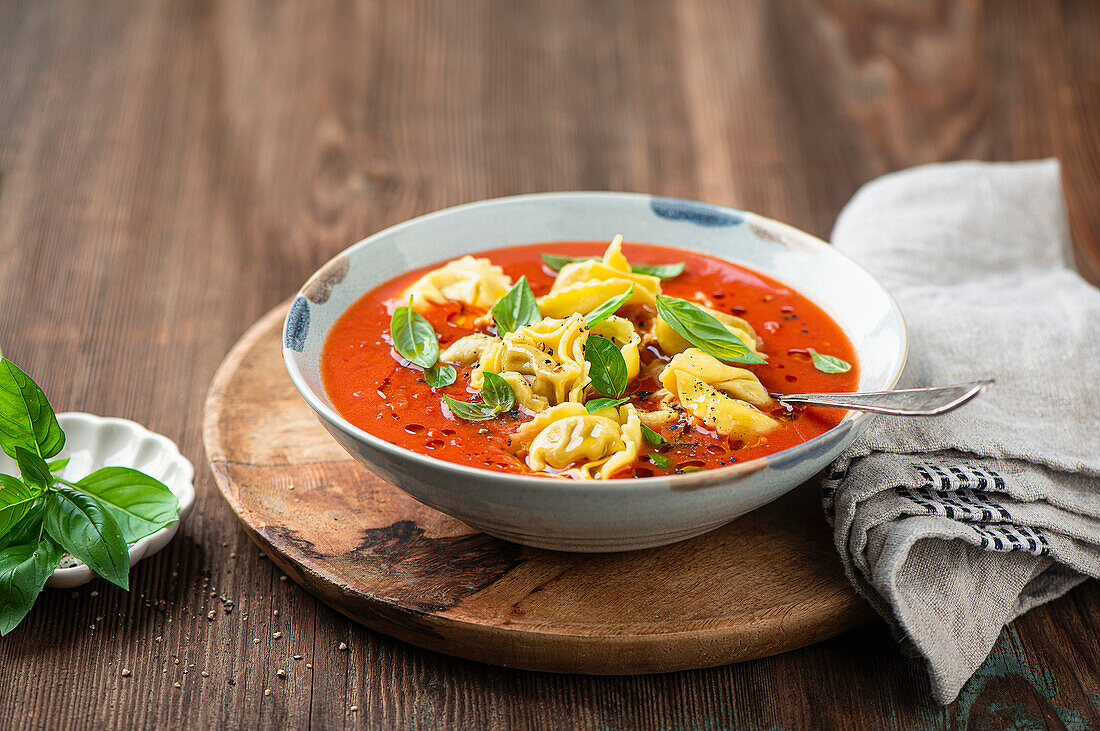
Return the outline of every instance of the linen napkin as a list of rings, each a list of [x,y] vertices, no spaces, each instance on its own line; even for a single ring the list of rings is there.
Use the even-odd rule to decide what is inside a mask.
[[[897,298],[910,331],[908,364],[899,387],[945,385],[993,375],[998,382],[973,402],[950,414],[931,418],[876,417],[866,432],[826,473],[824,500],[839,554],[854,585],[891,624],[898,639],[926,659],[935,701],[949,704],[987,656],[1005,624],[1031,608],[1058,597],[1090,576],[1100,577],[1100,292],[1072,270],[1068,222],[1057,160],[1017,163],[955,163],[927,166],[885,176],[864,186],[841,212],[832,235],[833,244],[875,274]]]

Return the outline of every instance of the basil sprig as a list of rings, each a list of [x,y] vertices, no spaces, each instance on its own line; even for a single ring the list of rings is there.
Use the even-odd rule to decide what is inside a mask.
[[[620,349],[609,339],[599,336],[588,337],[584,350],[585,359],[590,365],[589,377],[594,388],[602,395],[609,398],[617,399],[622,397],[626,387],[628,378],[628,369]]]
[[[661,295],[657,297],[656,303],[659,316],[674,330],[690,343],[700,349],[719,359],[734,363],[745,364],[764,364],[768,361],[756,355],[746,343],[708,312],[697,305],[688,301]]]
[[[642,434],[646,442],[656,447],[670,446],[669,441],[659,433],[642,423],[641,428]]]
[[[125,467],[105,467],[74,483],[60,477],[69,459],[49,460],[63,448],[66,438],[42,389],[14,364],[5,359],[0,360],[0,448],[16,459],[21,476],[0,474],[0,634],[7,634],[21,622],[67,551],[99,575],[126,590],[129,582],[128,546],[178,519],[178,500],[167,486],[142,472]]]
[[[515,401],[514,391],[504,378],[497,374],[487,371],[482,373],[481,401],[471,402],[457,400],[445,395],[443,399],[455,417],[469,421],[484,421],[492,419],[499,414],[509,411],[514,407]]]
[[[843,373],[849,371],[852,366],[844,360],[834,356],[822,354],[811,348],[808,351],[811,355],[814,367],[821,372],[831,374]]]
[[[671,469],[671,461],[665,455],[657,453],[648,453],[646,456],[649,461],[664,469]]]
[[[612,315],[632,296],[635,285],[631,284],[627,291],[620,295],[611,298],[601,304],[594,309],[584,318],[587,325],[591,327],[605,320]]]
[[[439,354],[438,339],[433,327],[423,316],[412,309],[412,296],[408,305],[402,305],[395,310],[391,318],[391,334],[394,350],[405,360],[427,369],[435,365]]]
[[[440,388],[451,384],[457,379],[457,372],[452,366],[438,363],[439,351],[438,336],[428,320],[412,309],[412,297],[408,304],[397,308],[391,318],[391,335],[394,349],[404,360],[424,368],[424,380],[434,388]]]
[[[502,337],[517,330],[521,327],[527,326],[539,321],[542,317],[533,293],[524,275],[491,309],[490,312],[496,325],[498,333]]]
[[[632,273],[654,276],[663,280],[678,277],[683,271],[686,265],[682,262],[670,264],[630,264]],[[576,258],[547,254],[541,254],[543,260],[553,271],[558,271],[567,264],[588,261],[601,261],[600,257],[580,257]]]
[[[425,370],[424,375],[425,381],[434,388],[440,388],[454,383],[457,377],[457,370],[448,364],[437,364]]]
[[[590,414],[594,414],[603,409],[610,407],[616,408],[631,400],[628,398],[613,399],[609,398],[598,398],[591,399],[585,403],[586,410]],[[643,424],[643,429],[647,428]]]

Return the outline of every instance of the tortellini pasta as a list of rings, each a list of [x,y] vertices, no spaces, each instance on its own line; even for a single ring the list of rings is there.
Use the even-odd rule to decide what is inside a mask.
[[[595,414],[588,414],[583,404],[569,402],[560,404],[543,412],[517,430],[515,438],[520,450],[527,450],[526,464],[536,472],[550,472],[579,479],[609,479],[617,472],[633,463],[637,458],[642,441],[641,422],[634,406],[627,404],[618,409],[606,408]]]
[[[728,365],[695,348],[690,348],[672,359],[662,372],[660,380],[670,396],[676,400],[683,409],[720,434],[743,438],[765,435],[779,427],[779,423],[753,406],[771,402],[768,394],[754,374],[747,370]]]
[[[402,303],[407,302],[411,295],[413,309],[423,310],[430,304],[439,305],[449,301],[461,302],[483,309],[489,309],[508,292],[513,283],[500,266],[493,265],[488,259],[464,256],[422,276],[401,294]]]
[[[483,371],[498,373],[512,387],[519,405],[529,413],[538,413],[551,406],[569,401],[582,402],[589,382],[589,365],[584,356],[584,347],[588,337],[588,328],[582,316],[576,314],[566,319],[546,318],[529,326],[522,327],[502,339],[496,338],[481,349],[478,368],[471,374],[470,388],[480,389]]]
[[[661,291],[660,278],[634,273],[621,250],[621,236],[617,236],[606,250],[602,260],[569,263],[562,267],[549,293],[537,301],[541,312],[546,317],[566,317],[573,313],[586,314],[611,298],[622,295],[633,285],[633,293],[626,304],[653,305]]]
[[[760,342],[754,330],[750,324],[741,318],[700,305],[701,308],[713,316],[732,333],[748,346],[755,355],[763,357],[760,347]],[[654,332],[655,340],[663,352],[669,355],[681,353],[691,347],[690,343],[685,339],[658,315],[655,319]]]

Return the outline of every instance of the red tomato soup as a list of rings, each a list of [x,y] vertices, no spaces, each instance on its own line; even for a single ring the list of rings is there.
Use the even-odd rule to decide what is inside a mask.
[[[326,393],[338,412],[352,424],[395,445],[453,463],[506,472],[534,474],[516,453],[512,437],[518,425],[533,418],[517,409],[488,421],[462,421],[441,405],[444,394],[458,400],[470,400],[474,391],[467,388],[471,368],[459,368],[455,382],[438,390],[427,385],[420,367],[407,365],[392,349],[389,340],[391,314],[402,292],[425,273],[442,266],[443,262],[398,276],[365,294],[340,317],[331,329],[321,355],[320,368]],[[839,326],[806,297],[763,275],[709,255],[662,246],[626,243],[622,250],[631,264],[685,263],[683,274],[661,281],[662,293],[744,318],[755,330],[768,364],[740,366],[751,370],[770,393],[854,392],[859,380],[855,349]],[[786,407],[774,402],[760,409],[779,422],[780,428],[754,440],[723,437],[690,418],[655,428],[672,446],[643,443],[637,460],[613,476],[642,477],[717,468],[771,454],[804,442],[837,425],[845,412],[837,410]],[[557,273],[543,263],[540,254],[552,254],[570,257],[601,257],[608,242],[554,242],[490,250],[476,254],[500,266],[514,282],[524,275],[537,298],[549,292]],[[484,311],[456,301],[422,311],[439,336],[440,349],[473,332],[485,332],[472,324]],[[640,411],[657,409],[652,394],[662,388],[652,361],[671,359],[644,342],[640,354],[643,375],[629,384],[626,391]],[[844,373],[827,373],[816,370],[809,349],[840,358],[853,366]],[[632,321],[640,332],[657,314],[649,306],[627,305],[616,314]],[[665,458],[647,459],[655,451]]]

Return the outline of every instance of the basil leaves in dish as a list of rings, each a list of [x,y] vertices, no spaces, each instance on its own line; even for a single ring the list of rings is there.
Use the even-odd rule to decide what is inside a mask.
[[[437,364],[424,371],[424,377],[426,382],[434,388],[440,388],[454,383],[457,377],[457,373],[456,369],[449,365],[443,364]]]
[[[591,327],[602,322],[612,315],[624,304],[628,301],[633,294],[635,285],[631,285],[626,292],[621,295],[611,298],[598,306],[587,315],[585,317],[586,324]]]
[[[438,340],[434,329],[427,319],[413,310],[411,296],[408,305],[402,305],[395,310],[391,318],[391,334],[394,350],[405,360],[427,369],[435,365],[439,352]]]
[[[603,396],[615,399],[621,398],[626,389],[628,378],[628,368],[620,350],[612,341],[600,336],[590,336],[584,347],[584,355],[590,366],[589,376],[593,387]]]
[[[528,326],[542,319],[535,297],[524,275],[510,290],[507,294],[492,307],[490,311],[497,328],[498,334],[502,337],[517,330],[521,327]]]
[[[741,364],[766,364],[766,360],[756,355],[750,346],[713,316],[697,305],[685,300],[661,295],[656,298],[657,311],[662,320],[692,345],[721,360]]]
[[[814,367],[821,372],[830,374],[843,373],[851,370],[851,365],[842,359],[834,356],[822,354],[811,348],[808,351],[812,358]]]
[[[629,398],[612,399],[610,398],[598,398],[591,399],[585,403],[586,410],[590,414],[594,414],[603,409],[610,407],[616,408],[625,403],[629,402]],[[643,424],[643,429],[647,428]]]
[[[444,396],[444,400],[455,417],[468,421],[481,421],[490,420],[499,414],[511,411],[515,404],[514,391],[504,378],[497,374],[485,371],[482,375],[481,401],[473,402],[461,401],[454,399],[449,396]]]

